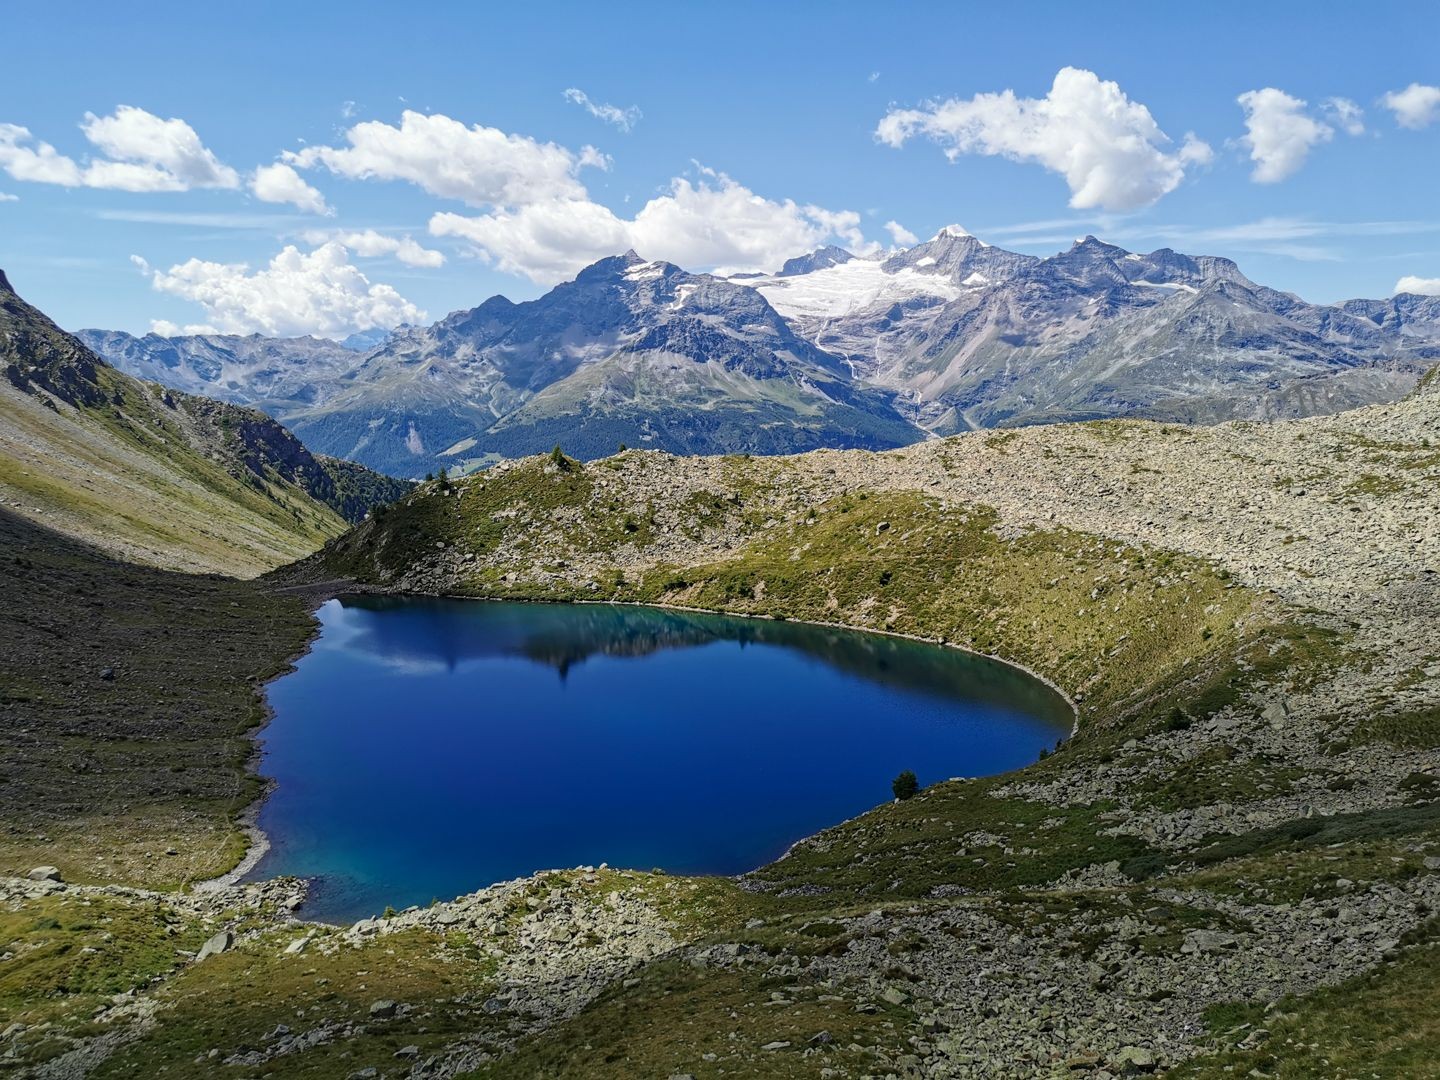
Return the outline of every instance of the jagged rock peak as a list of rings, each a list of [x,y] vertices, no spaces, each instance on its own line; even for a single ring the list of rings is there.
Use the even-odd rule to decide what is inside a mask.
[[[776,276],[781,277],[802,275],[852,261],[855,257],[850,251],[835,245],[825,245],[810,253],[787,260]]]
[[[603,277],[619,275],[637,267],[647,265],[646,261],[633,250],[632,248],[621,254],[600,259],[581,270],[576,276],[574,280],[578,282]]]

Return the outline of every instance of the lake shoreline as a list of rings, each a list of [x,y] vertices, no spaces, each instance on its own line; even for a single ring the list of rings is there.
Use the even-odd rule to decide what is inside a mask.
[[[789,624],[796,630],[833,631],[856,636],[851,642],[860,642],[868,634],[910,642],[924,646],[946,645],[950,643],[918,635],[865,629],[834,622],[782,618],[669,604],[645,603],[620,603],[595,599],[573,601],[542,599],[517,599],[505,597],[481,597],[353,587],[350,582],[330,581],[320,590],[305,590],[311,594],[305,598],[313,614],[330,601],[347,597],[386,596],[401,600],[457,602],[470,601],[483,605],[518,607],[523,604],[537,608],[548,607],[556,609],[607,608],[616,613],[612,618],[623,619],[625,609],[652,610],[658,614],[697,615],[733,623],[727,630],[716,628],[717,639],[743,642],[757,640],[762,644],[778,646],[788,651],[798,645],[802,652],[810,652],[803,643],[806,639],[818,643],[809,648],[823,650],[810,655],[828,655],[828,649],[842,647],[834,643],[844,641],[822,633],[818,637],[808,635],[792,642],[783,634],[778,638],[768,633],[756,639],[734,625],[742,620]],[[1050,680],[1039,676],[1022,665],[952,644],[950,654],[958,660],[965,658],[990,664],[1011,673],[1009,677],[998,673],[987,676],[977,675],[981,682],[970,684],[980,692],[978,697],[964,690],[965,681],[950,682],[956,689],[952,702],[965,702],[966,709],[978,706],[1015,710],[1017,715],[1048,724],[1052,731],[1050,740],[1067,738],[1066,731],[1072,734],[1077,723],[1078,710],[1074,700]],[[255,869],[272,849],[272,840],[259,825],[258,821],[268,803],[276,794],[279,782],[277,778],[263,777],[265,787],[246,808],[239,821],[250,841],[245,857],[225,874],[196,885],[197,888],[211,889],[240,883],[253,876]],[[776,848],[750,863],[723,865],[700,875],[738,880],[786,857],[796,844],[865,813],[882,804],[872,804],[819,821],[801,823],[802,829],[789,834],[789,839],[783,839],[783,848]],[[986,776],[1004,773],[1020,767],[1034,758],[1025,757],[1019,762],[1003,760],[984,760],[983,755],[994,752],[986,748],[988,736],[981,736],[981,742],[973,744],[983,757],[972,762],[964,755],[971,753],[971,748],[962,746],[958,762],[971,764],[979,769],[973,775]],[[876,656],[881,664],[867,676],[863,668],[847,667],[842,664],[841,669],[853,675],[857,672],[882,684],[891,684],[891,677],[882,674],[897,656],[926,656],[923,652],[912,654],[883,650],[877,653],[871,648],[852,643],[847,649],[864,651],[852,655]],[[945,685],[950,676],[943,674],[950,670],[939,654],[930,654],[931,659],[923,662],[926,667],[917,670],[927,670],[940,673],[930,676],[941,681],[933,683],[929,692],[939,694],[942,699],[950,697],[950,691],[936,688]],[[313,652],[319,640],[327,631],[326,621],[317,618],[315,632],[300,651],[292,658],[287,670],[278,674],[293,674],[297,669],[296,662]],[[251,737],[257,740],[277,715],[269,695],[270,681],[266,681],[262,691],[265,695],[265,721],[252,730]],[[1029,691],[1031,698],[1015,697],[1012,691],[1008,695],[992,688],[1005,687],[1015,676],[1021,676],[1020,682],[1032,684]],[[476,888],[493,884],[488,877],[480,877],[461,886],[461,895]],[[250,762],[250,771],[258,776],[262,763],[262,754],[258,744]],[[666,860],[678,857],[675,852],[666,853],[662,846],[655,856],[658,865],[672,865]],[[604,850],[593,847],[583,855],[583,859],[592,861],[604,857]],[[272,875],[278,877],[290,877],[304,874],[302,866]],[[789,738],[793,739],[805,738],[806,723],[799,723]],[[938,771],[930,780],[937,783],[958,778]],[[513,869],[496,876],[495,881],[510,880],[517,876]],[[818,713],[828,716],[845,716],[843,708],[836,714],[823,707]],[[775,817],[772,823],[778,829],[788,818],[781,814]],[[445,640],[464,641],[464,636],[451,629],[452,637]],[[406,897],[399,895],[393,899],[394,906],[400,906]],[[705,627],[703,621],[693,624],[683,623],[675,625],[692,625],[696,628]],[[517,615],[523,625],[529,625],[530,619]],[[551,625],[547,616],[537,626]],[[623,851],[623,832],[617,841]],[[640,859],[648,864],[650,857],[642,855]],[[567,858],[562,854],[558,863],[564,864]],[[1058,703],[1063,701],[1066,710],[1062,712]],[[982,687],[991,687],[991,697]],[[564,616],[556,616],[556,620],[564,621]],[[607,650],[601,646],[597,651],[603,653]],[[451,617],[466,619],[462,614]],[[757,819],[763,825],[764,815]],[[1001,679],[999,683],[991,682],[997,678]],[[1028,699],[1029,704],[1018,704]],[[323,913],[318,920],[325,921]],[[782,745],[778,752],[785,752]]]

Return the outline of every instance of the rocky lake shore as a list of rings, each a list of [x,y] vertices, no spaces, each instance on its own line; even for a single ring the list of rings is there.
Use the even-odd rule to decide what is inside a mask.
[[[1016,774],[943,783],[801,841],[780,861],[733,880],[589,867],[553,872],[339,928],[297,918],[304,884],[284,881],[190,892],[6,878],[0,911],[16,928],[6,966],[30,950],[64,970],[65,994],[21,1002],[32,1018],[6,1028],[0,1050],[19,1075],[871,1077],[1431,1075],[1440,824],[1440,395],[1424,394],[1324,419],[1201,428],[1120,421],[971,434],[882,453],[821,451],[790,458],[684,458],[637,450],[585,465],[559,455],[513,462],[459,481],[433,481],[271,580],[272,587],[671,604],[909,634],[1001,656],[1049,678],[1078,704],[1079,731],[1063,748]],[[118,922],[145,928],[118,960],[103,937]],[[84,965],[45,953],[60,933]]]

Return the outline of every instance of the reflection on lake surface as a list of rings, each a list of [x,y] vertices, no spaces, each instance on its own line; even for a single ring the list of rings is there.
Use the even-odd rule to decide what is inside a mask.
[[[294,874],[316,879],[306,914],[340,920],[454,895],[539,869],[600,863],[692,873],[737,873],[775,858],[793,841],[886,800],[894,774],[909,767],[926,783],[951,776],[988,774],[1026,764],[1068,732],[1071,712],[1054,691],[1013,668],[942,647],[827,627],[621,606],[521,604],[350,596],[322,607],[322,635],[294,672],[269,688],[276,717],[263,736],[265,775],[279,782],[259,818],[273,845],[252,876]]]

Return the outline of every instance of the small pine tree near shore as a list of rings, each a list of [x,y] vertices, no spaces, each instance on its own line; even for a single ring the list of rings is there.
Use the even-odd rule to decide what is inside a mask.
[[[920,788],[916,774],[910,770],[904,770],[892,782],[892,791],[897,800],[907,800],[919,792]]]

